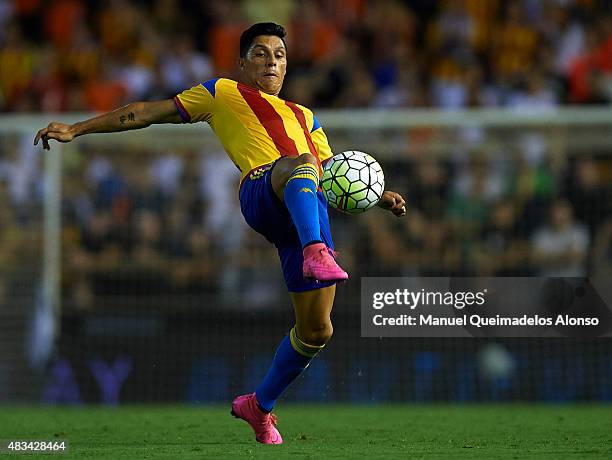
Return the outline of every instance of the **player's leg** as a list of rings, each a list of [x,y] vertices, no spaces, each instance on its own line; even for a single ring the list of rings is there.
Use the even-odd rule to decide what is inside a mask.
[[[232,402],[232,414],[248,422],[255,432],[257,441],[268,444],[282,444],[282,438],[275,426],[275,417],[269,412],[276,399],[303,370],[329,337],[331,330],[329,318],[335,292],[334,281],[316,281],[305,279],[303,268],[305,259],[300,237],[288,208],[282,203],[272,186],[272,170],[263,169],[245,178],[240,191],[241,210],[248,224],[277,246],[287,287],[291,294],[296,314],[296,326],[281,342],[264,381],[257,390],[262,396],[262,404],[257,401],[256,393],[239,396]],[[328,247],[333,249],[333,242],[330,231],[325,199],[319,190],[316,199],[320,243],[329,257]],[[282,167],[290,169],[288,160],[279,160]]]
[[[271,411],[276,401],[292,382],[298,377],[311,361],[322,349],[331,337],[333,329],[330,317],[335,294],[335,284],[324,288],[296,293],[290,293],[294,309],[296,321],[295,325],[279,344],[273,361],[265,378],[257,388],[255,394],[260,407],[267,412]]]
[[[264,379],[254,393],[240,396],[235,399],[232,404],[232,414],[248,422],[255,432],[257,441],[266,444],[282,444],[282,438],[276,427],[276,417],[270,413],[276,401],[288,387],[304,370],[315,356],[319,353],[331,336],[333,330],[330,318],[335,292],[335,285],[318,289],[291,294],[296,320],[296,324],[280,343],[277,349],[272,363]]]
[[[319,168],[317,160],[313,155],[307,153],[296,157],[285,157],[278,160],[275,164],[271,174],[271,185],[274,193],[280,201],[284,202],[290,214],[297,231],[303,251],[303,276],[321,281],[342,281],[348,278],[348,274],[338,266],[328,248],[322,241],[319,214],[318,186],[319,182]]]
[[[315,290],[296,293],[290,293],[294,309],[296,321],[296,332],[299,339],[310,345],[322,348],[330,340],[333,333],[333,326],[331,320],[331,314],[337,286],[333,285],[327,287]]]
[[[272,409],[276,400],[296,377],[300,374],[323,347],[330,338],[333,330],[330,317],[335,295],[335,283],[319,283],[303,278],[301,269],[303,258],[295,232],[292,243],[279,248],[279,255],[286,284],[289,290],[294,309],[296,322],[288,335],[281,341],[270,369],[264,380],[255,391],[261,408],[267,411]],[[319,193],[318,200],[321,234],[321,238],[326,247],[334,248],[324,197]]]
[[[317,161],[313,155],[307,153],[296,157],[285,157],[278,160],[275,164],[271,174],[271,185],[275,194],[287,207],[298,232],[302,246],[305,247],[310,244],[321,242],[317,201],[317,189],[319,182],[319,169]]]

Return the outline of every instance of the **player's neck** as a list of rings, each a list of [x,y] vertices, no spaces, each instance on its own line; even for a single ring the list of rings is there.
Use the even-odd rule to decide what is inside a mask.
[[[263,94],[270,95],[268,96],[281,97],[277,94],[272,94],[262,90],[262,89],[258,88],[255,84],[249,81],[242,77],[239,77],[237,80],[238,83],[245,86],[250,89],[255,90],[253,91],[258,91]]]

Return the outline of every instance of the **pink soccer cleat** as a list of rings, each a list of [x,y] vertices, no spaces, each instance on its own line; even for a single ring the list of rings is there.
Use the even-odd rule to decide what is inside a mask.
[[[233,401],[231,413],[234,417],[245,420],[252,428],[256,435],[256,441],[265,444],[282,444],[283,440],[279,432],[275,426],[278,418],[273,414],[263,412],[258,406],[255,393],[239,396]]]
[[[336,262],[334,257],[335,253],[322,243],[315,243],[304,248],[303,277],[313,279],[319,281],[344,281],[348,279],[348,275]]]

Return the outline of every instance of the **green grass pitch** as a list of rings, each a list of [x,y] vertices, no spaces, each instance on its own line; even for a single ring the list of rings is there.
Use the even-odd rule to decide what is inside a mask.
[[[407,405],[381,406],[315,405],[301,406],[281,404],[278,411],[280,430],[285,440],[283,446],[266,446],[257,444],[247,423],[229,416],[229,406],[127,406],[112,408],[91,406],[72,408],[0,406],[0,439],[66,439],[69,444],[69,453],[64,455],[48,454],[43,458],[166,458],[170,459],[213,458],[289,458],[294,459],[363,458],[453,459],[460,458],[507,459],[555,459],[612,458],[612,406],[565,405],[561,406],[527,405]],[[8,454],[7,459],[26,456]]]

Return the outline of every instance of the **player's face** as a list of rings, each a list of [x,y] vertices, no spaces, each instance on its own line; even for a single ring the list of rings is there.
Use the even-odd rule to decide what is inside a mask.
[[[286,50],[283,42],[279,37],[275,36],[262,35],[255,38],[244,59],[240,59],[240,68],[246,83],[268,94],[274,95],[278,95],[282,87],[286,71],[287,60],[286,59]]]

